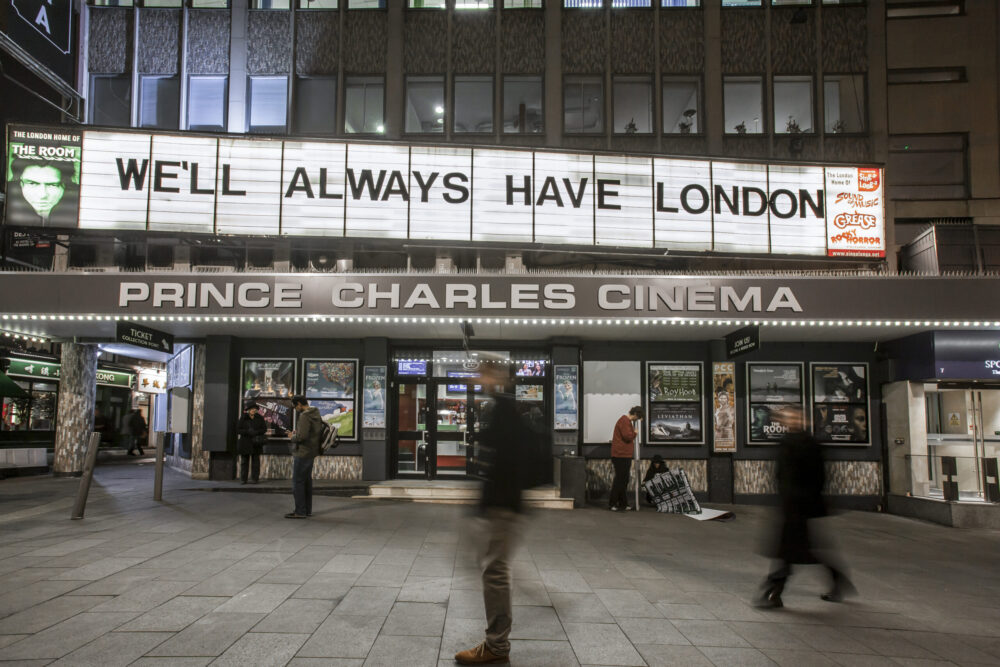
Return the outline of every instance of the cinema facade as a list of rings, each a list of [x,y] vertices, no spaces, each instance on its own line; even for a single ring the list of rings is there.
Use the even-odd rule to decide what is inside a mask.
[[[250,247],[353,242],[352,261],[296,263],[275,258],[269,267],[197,265],[193,258],[132,273],[107,264],[5,273],[0,298],[0,329],[60,342],[62,369],[55,434],[56,472],[73,473],[81,464],[79,445],[88,429],[99,345],[115,342],[117,324],[130,322],[174,336],[175,348],[166,363],[168,392],[149,415],[153,430],[167,433],[170,464],[196,477],[229,480],[236,474],[236,421],[245,402],[259,404],[275,436],[265,450],[263,477],[288,478],[292,467],[283,435],[295,425],[289,397],[303,393],[339,431],[343,444],[316,465],[320,479],[464,478],[476,471],[476,432],[490,389],[476,382],[483,363],[504,363],[522,413],[552,437],[554,457],[583,456],[592,497],[605,493],[611,477],[608,442],[615,419],[636,404],[646,408],[641,457],[658,455],[685,469],[700,497],[716,502],[768,502],[775,496],[774,446],[784,433],[775,416],[786,405],[800,406],[828,454],[828,492],[841,506],[874,509],[912,495],[982,501],[995,491],[996,439],[984,435],[1000,429],[1000,314],[996,279],[886,276],[880,263],[886,250],[881,168],[871,164],[797,164],[470,146],[252,138],[174,133],[16,126],[9,128],[9,156],[34,165],[64,162],[63,198],[44,215],[29,211],[31,195],[9,187],[6,224],[28,236],[54,234],[76,239],[122,237],[206,247],[242,239]],[[776,271],[684,271],[632,267],[618,257],[651,261],[668,257],[716,257],[789,267]],[[356,268],[366,254],[418,247],[436,258],[432,266],[376,270]],[[585,268],[527,268],[516,260],[534,252],[598,258]],[[736,333],[750,348],[735,356],[725,337]],[[464,271],[453,258],[471,251],[478,261]],[[490,252],[506,260],[497,266],[479,265]]]

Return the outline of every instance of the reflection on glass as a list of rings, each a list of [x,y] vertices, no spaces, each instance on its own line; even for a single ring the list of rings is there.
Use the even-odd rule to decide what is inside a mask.
[[[699,106],[699,80],[691,78],[664,78],[662,86],[663,110],[663,133],[668,134],[699,134],[698,114]]]
[[[404,130],[408,133],[443,133],[445,120],[444,81],[443,77],[435,76],[411,76],[406,79],[406,100]]]
[[[381,134],[385,131],[384,122],[384,81],[382,77],[347,77],[345,81],[345,133],[354,133]]]
[[[192,76],[189,80],[188,111],[188,129],[192,130],[215,131],[226,131],[226,102],[227,78],[223,76]]]
[[[761,77],[725,77],[724,82],[724,100],[725,132],[729,134],[759,134],[765,131],[762,119],[763,100],[762,96]]]
[[[493,131],[493,77],[461,76],[456,76],[454,84],[454,132],[459,133],[487,133]]]
[[[508,76],[504,78],[503,103],[503,132],[508,133],[541,133],[543,129],[542,100],[542,78],[537,76]]]

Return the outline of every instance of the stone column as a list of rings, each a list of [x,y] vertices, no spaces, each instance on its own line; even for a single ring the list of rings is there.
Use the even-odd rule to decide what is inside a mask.
[[[206,345],[200,344],[194,346],[192,377],[191,436],[191,474],[193,479],[208,479],[210,455],[204,446],[205,398]]]
[[[93,423],[96,393],[97,347],[93,345],[63,343],[62,347],[61,370],[58,397],[53,473],[57,476],[79,476],[82,472],[86,450]]]

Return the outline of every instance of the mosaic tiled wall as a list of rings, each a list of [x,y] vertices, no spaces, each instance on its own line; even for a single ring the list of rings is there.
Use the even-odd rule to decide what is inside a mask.
[[[607,49],[607,43],[603,13],[580,12],[564,12],[562,16],[562,71],[567,74],[601,74],[605,69],[605,60]]]
[[[316,459],[313,470],[313,480],[362,480],[362,456],[321,456]],[[293,456],[262,455],[260,479],[291,479],[292,474]],[[237,477],[241,477],[242,458],[237,459]]]
[[[867,33],[865,29],[867,8],[863,7],[855,8],[839,8],[835,11],[823,10],[822,49],[823,69],[828,72],[864,72],[868,70],[867,46]]]
[[[345,19],[344,42],[344,66],[346,73],[371,74],[384,72],[386,68],[385,61],[388,43],[388,33],[386,13],[371,11],[346,12]]]
[[[617,12],[612,14],[610,26],[610,41],[615,47],[611,49],[611,62],[612,72],[618,74],[647,74],[655,70],[655,44],[654,25],[647,14],[642,12]]]
[[[192,413],[191,435],[192,445],[191,468],[192,477],[198,479],[208,479],[210,454],[203,447],[203,439],[205,384],[206,347],[203,343],[195,346],[192,365]]]
[[[446,71],[448,36],[447,16],[442,12],[407,12],[404,34],[403,62],[405,71],[410,74],[440,74]]]
[[[129,47],[132,41],[132,9],[101,8],[90,10],[89,17],[88,64],[90,72],[104,74],[123,73],[129,70]]]
[[[866,496],[876,496],[882,494],[881,467],[880,462],[864,461],[827,461],[825,465],[827,481],[824,493],[831,495]],[[738,495],[778,494],[775,475],[776,465],[775,461],[750,460],[736,460],[734,464],[734,493]]]
[[[494,72],[496,59],[496,20],[493,12],[483,13],[470,12],[465,14],[456,13],[453,18],[453,40],[451,50],[452,70],[459,74],[485,74]]]
[[[704,69],[704,12],[679,11],[677,12],[660,12],[660,29],[659,33],[661,66],[664,74],[689,73],[700,74]]]
[[[60,386],[58,398],[53,468],[53,473],[57,475],[76,475],[82,472],[90,434],[93,426],[96,392],[97,346],[71,343],[62,343]]]
[[[614,475],[611,459],[587,459],[587,493],[589,497],[599,497],[607,495],[610,489]],[[683,468],[687,475],[692,488],[696,492],[702,492],[707,491],[707,460],[677,460],[665,459],[666,464],[672,469]],[[641,460],[640,465],[640,479],[644,476],[649,464],[649,460]],[[629,490],[634,489],[635,479],[633,475],[630,481]]]
[[[816,15],[814,11],[799,11],[799,8],[783,8],[771,10],[771,61],[772,71],[776,74],[787,74],[810,73],[816,69],[816,47],[815,43]],[[799,22],[792,21],[793,17]]]
[[[164,9],[142,11],[139,15],[139,69],[141,73],[174,75],[178,71],[180,27],[181,15],[180,10]]]
[[[503,73],[528,74],[541,74],[545,68],[545,30],[542,12],[509,12],[502,15],[501,30],[501,65]]]
[[[288,74],[291,62],[291,51],[289,47],[291,40],[291,27],[287,12],[249,12],[248,37],[247,74]]]
[[[328,75],[337,73],[337,65],[339,38],[339,15],[334,12],[302,12],[296,16],[296,73],[306,75]]]
[[[765,13],[758,11],[731,10],[722,12],[721,33],[722,59],[722,71],[728,74],[763,74],[766,69],[765,24]]]
[[[191,74],[228,74],[229,67],[230,27],[230,13],[223,11],[190,9],[188,21],[188,66]]]

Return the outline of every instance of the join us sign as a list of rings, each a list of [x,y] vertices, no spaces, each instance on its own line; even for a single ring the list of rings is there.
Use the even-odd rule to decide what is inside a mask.
[[[538,150],[221,137],[117,131],[87,130],[83,132],[77,224],[82,229],[137,230],[218,234],[316,236],[661,248],[676,251],[884,257],[885,253],[882,171],[876,167],[769,164],[647,156],[573,153]],[[19,137],[39,136],[39,131],[12,126],[9,141],[21,155],[32,151]],[[56,226],[46,215],[9,215],[9,224]]]

